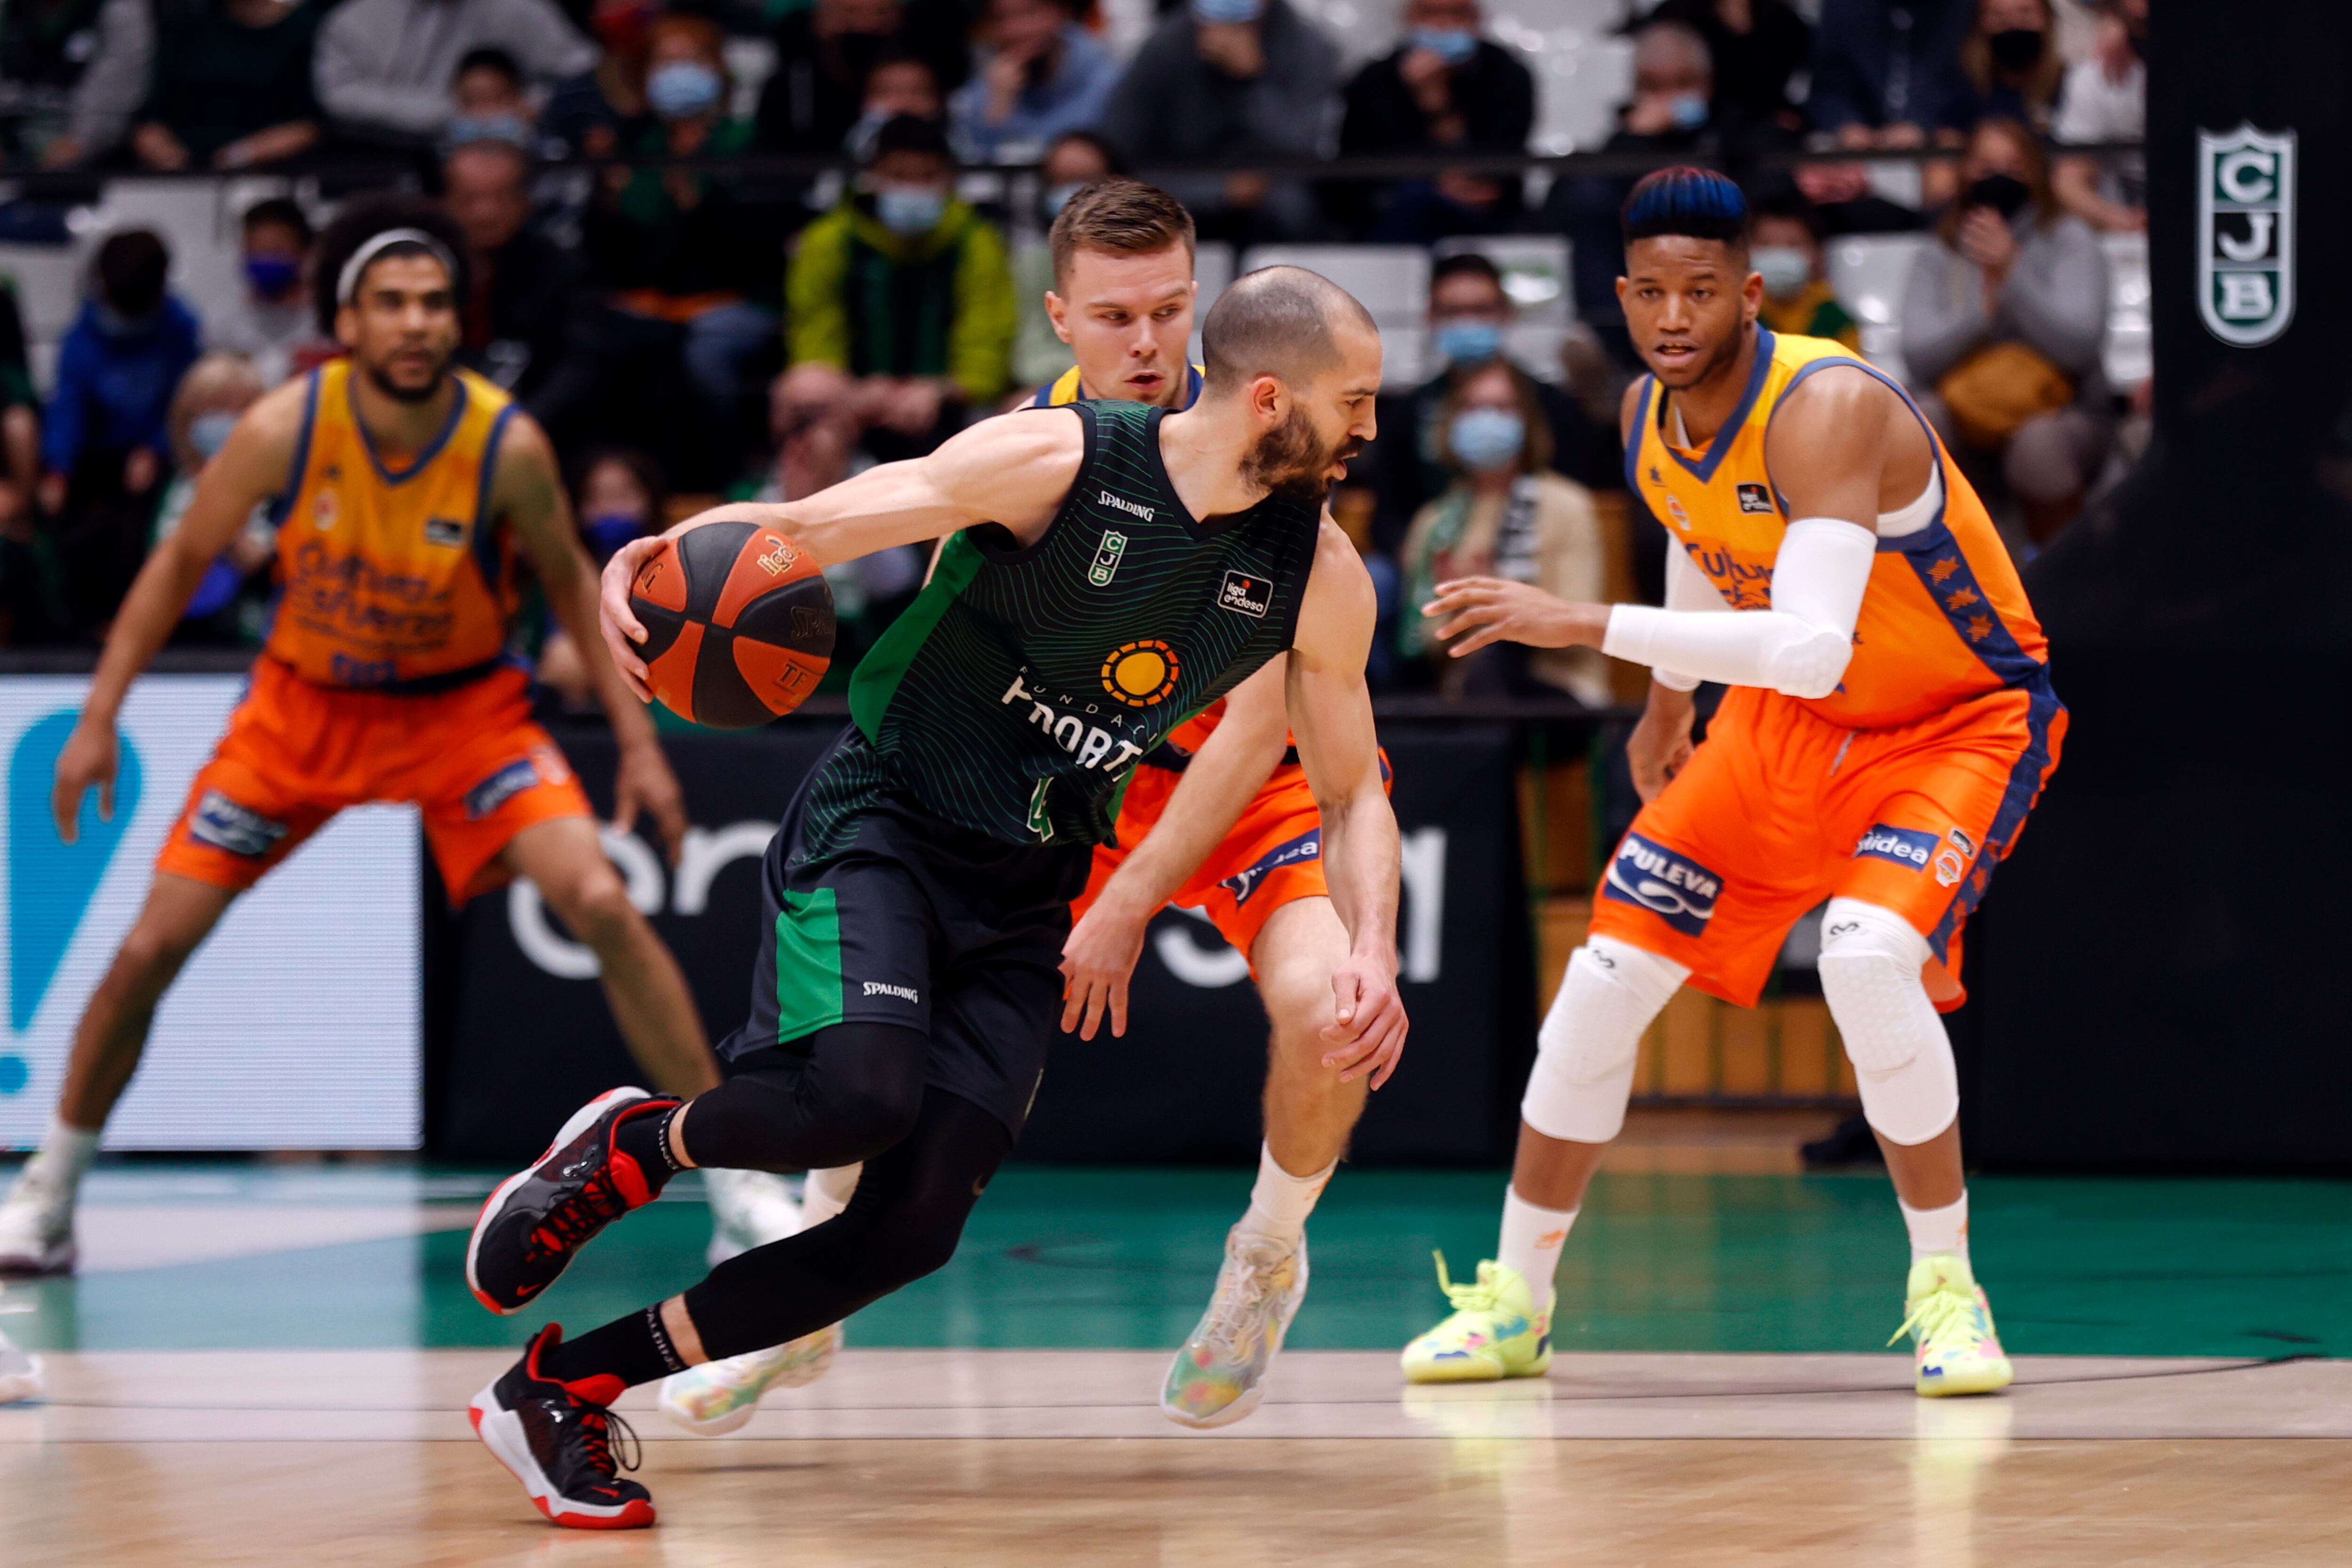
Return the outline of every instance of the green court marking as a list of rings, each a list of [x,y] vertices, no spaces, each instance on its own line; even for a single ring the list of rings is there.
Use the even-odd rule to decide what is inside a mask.
[[[1971,1186],[1975,1256],[2011,1349],[2021,1352],[2252,1356],[2352,1354],[2352,1265],[2340,1242],[2352,1212],[2352,1184],[2273,1180],[2013,1179],[1979,1177]],[[1885,1184],[1862,1177],[1603,1175],[1567,1246],[1558,1335],[1566,1350],[1864,1352],[1879,1349],[1900,1318],[1905,1238]],[[32,1349],[513,1346],[551,1317],[578,1332],[698,1279],[708,1219],[697,1202],[654,1205],[609,1229],[531,1311],[502,1320],[481,1310],[463,1286],[464,1230],[83,1279],[10,1284],[0,1328]],[[1248,1172],[1014,1167],[992,1184],[952,1264],[854,1319],[850,1342],[865,1346],[1173,1348],[1206,1303],[1223,1234],[1247,1199]],[[1443,1311],[1429,1253],[1440,1247],[1463,1277],[1492,1246],[1500,1173],[1343,1171],[1312,1222],[1313,1286],[1289,1342],[1297,1348],[1393,1350]]]

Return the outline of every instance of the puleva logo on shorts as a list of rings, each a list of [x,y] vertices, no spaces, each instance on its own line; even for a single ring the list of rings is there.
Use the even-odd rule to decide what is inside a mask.
[[[289,832],[289,826],[237,803],[217,790],[206,790],[190,818],[189,834],[194,841],[247,858],[261,859]]]
[[[143,772],[139,751],[127,736],[121,738],[111,820],[100,819],[94,793],[82,801],[76,844],[68,846],[58,837],[49,806],[56,763],[79,716],[73,710],[62,710],[37,721],[20,736],[8,764],[8,861],[10,1022],[18,1034],[28,1028],[141,802]],[[0,1070],[17,1058],[0,1057]]]
[[[2214,337],[2233,346],[2254,347],[2274,341],[2293,321],[2295,300],[2296,133],[2291,130],[2270,135],[2243,123],[2227,133],[2199,130],[2199,304],[2203,321]]]
[[[1871,857],[1892,861],[1916,870],[1926,869],[1942,840],[1933,832],[1874,824],[1862,836],[1853,852],[1854,858]]]
[[[1604,878],[1603,896],[1651,910],[1674,929],[1691,937],[1702,935],[1720,896],[1721,876],[1696,862],[1634,833],[1628,832]]]
[[[1278,846],[1249,867],[1231,877],[1221,879],[1217,885],[1233,892],[1237,905],[1245,903],[1272,871],[1286,865],[1297,864],[1318,858],[1321,847],[1319,826]]]

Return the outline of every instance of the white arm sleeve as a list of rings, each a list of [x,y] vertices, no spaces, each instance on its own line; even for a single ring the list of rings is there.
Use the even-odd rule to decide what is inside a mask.
[[[1666,563],[1664,601],[1666,610],[1684,613],[1730,613],[1731,607],[1713,584],[1691,561],[1685,549],[1670,541]],[[1651,669],[1654,681],[1676,691],[1691,691],[1701,683],[1701,678],[1657,665]]]
[[[1601,648],[1611,657],[1722,683],[1771,689],[1802,700],[1826,697],[1835,689],[1851,658],[1853,634],[1877,549],[1875,533],[1843,520],[1814,518],[1793,521],[1787,528],[1772,570],[1772,608],[1720,615],[1622,605],[1612,608]]]

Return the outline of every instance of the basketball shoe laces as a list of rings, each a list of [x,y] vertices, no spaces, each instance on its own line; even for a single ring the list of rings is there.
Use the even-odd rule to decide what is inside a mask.
[[[1455,1311],[1493,1311],[1498,1308],[1498,1291],[1493,1278],[1481,1278],[1470,1282],[1456,1283],[1450,1279],[1445,1260],[1441,1250],[1434,1253],[1440,1287]]]
[[[630,1206],[617,1190],[609,1157],[604,1169],[582,1186],[576,1194],[553,1206],[530,1236],[533,1259],[570,1252],[607,1225],[628,1212]]]
[[[1941,1346],[1954,1340],[1964,1342],[1964,1347],[1979,1345],[1985,1338],[1974,1296],[1947,1280],[1912,1304],[1903,1322],[1886,1342],[1891,1348],[1906,1334],[1916,1330],[1920,1347]]]
[[[642,1442],[632,1427],[615,1410],[583,1404],[579,1409],[575,1442],[587,1463],[605,1480],[614,1480],[621,1470],[635,1471],[642,1464]],[[622,1441],[617,1448],[614,1440],[616,1434]]]
[[[1260,1243],[1237,1250],[1232,1259],[1235,1271],[1234,1290],[1220,1293],[1202,1341],[1204,1347],[1230,1361],[1240,1357],[1244,1336],[1262,1335],[1262,1324],[1267,1314],[1269,1300],[1276,1287],[1276,1274],[1292,1254],[1273,1252],[1271,1245]]]

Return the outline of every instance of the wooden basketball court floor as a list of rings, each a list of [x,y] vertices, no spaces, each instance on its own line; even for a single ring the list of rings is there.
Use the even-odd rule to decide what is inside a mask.
[[[549,1528],[467,1431],[462,1407],[541,1318],[492,1319],[465,1295],[457,1260],[487,1173],[359,1165],[121,1165],[92,1178],[79,1279],[13,1284],[0,1298],[0,1329],[47,1360],[49,1399],[0,1409],[0,1564],[2341,1564],[2352,1562],[2352,1388],[2350,1187],[2332,1183],[1979,1179],[1974,1189],[1978,1258],[2022,1375],[2003,1398],[1923,1402],[1907,1392],[1906,1357],[1876,1348],[1897,1321],[1902,1236],[1879,1179],[1790,1173],[1783,1146],[1637,1142],[1594,1190],[1562,1271],[1561,1356],[1548,1380],[1417,1391],[1397,1384],[1394,1349],[1441,1309],[1427,1256],[1436,1245],[1464,1269],[1490,1245],[1496,1173],[1345,1172],[1314,1222],[1315,1284],[1262,1409],[1219,1434],[1181,1432],[1152,1408],[1166,1355],[1200,1310],[1245,1173],[1012,1170],[997,1181],[950,1268],[852,1321],[850,1351],[823,1383],[772,1396],[751,1426],[722,1440],[677,1433],[640,1390],[625,1402],[663,1519],[653,1531],[600,1537]],[[677,1189],[599,1241],[546,1300],[549,1313],[583,1328],[693,1278],[705,1229],[694,1192]]]

